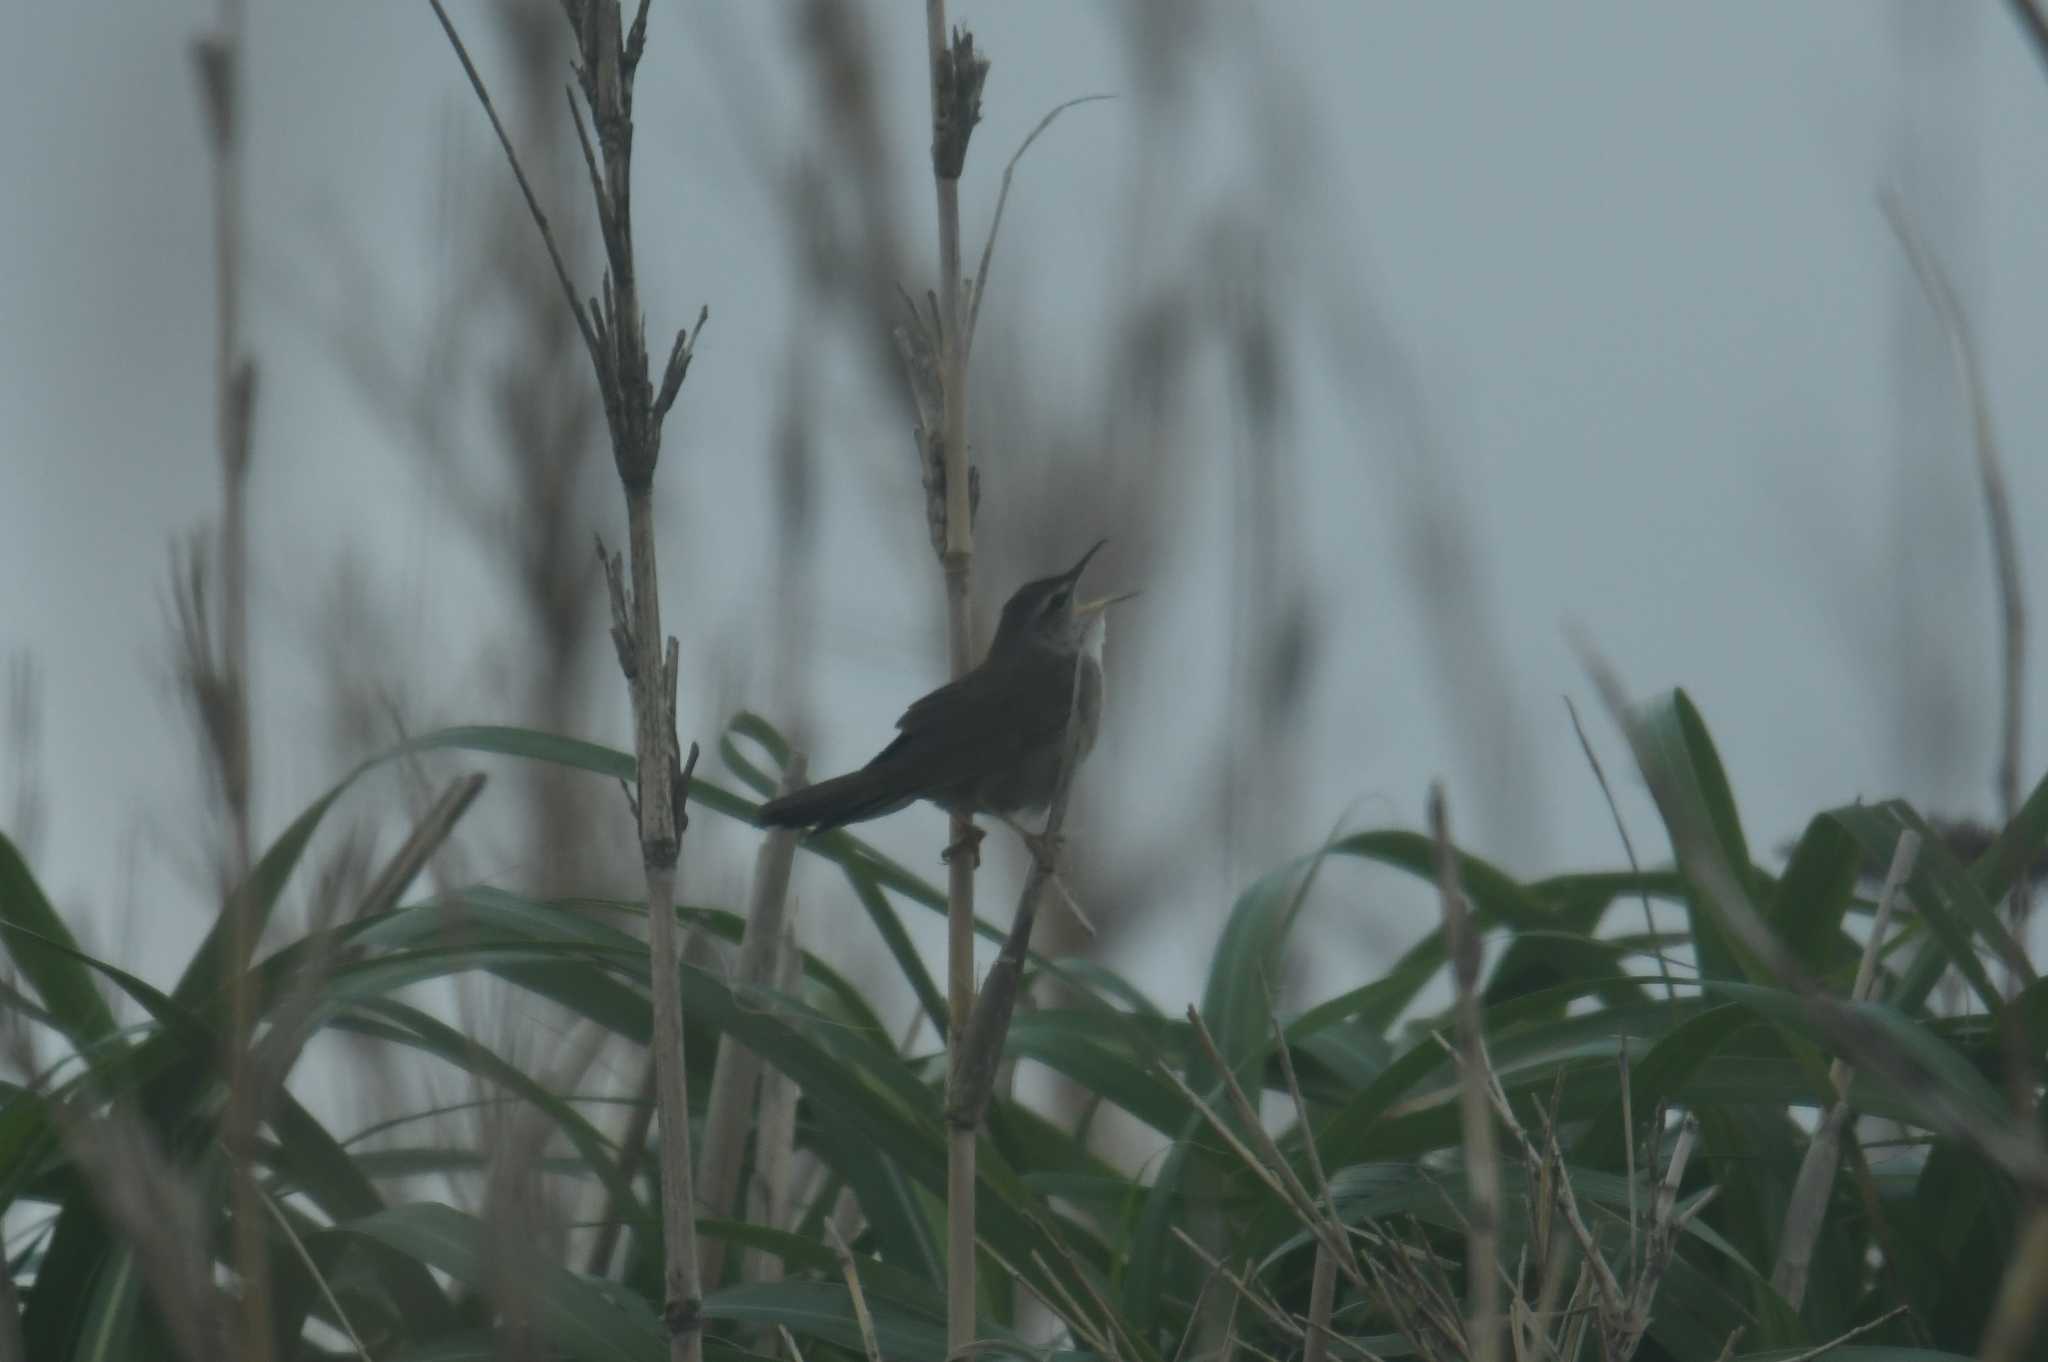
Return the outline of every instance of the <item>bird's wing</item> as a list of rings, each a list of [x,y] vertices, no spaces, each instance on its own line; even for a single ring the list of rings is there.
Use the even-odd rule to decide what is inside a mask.
[[[898,720],[899,735],[876,759],[876,763],[913,754],[935,772],[934,785],[941,785],[1021,759],[1023,754],[1063,734],[1071,698],[1073,658],[1050,654],[1023,659],[1009,658],[1000,669],[981,667],[913,702]]]

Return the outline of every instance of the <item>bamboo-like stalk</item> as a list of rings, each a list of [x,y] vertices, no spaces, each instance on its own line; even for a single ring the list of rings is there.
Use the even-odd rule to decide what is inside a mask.
[[[740,1213],[740,1159],[747,1131],[754,1126],[755,1099],[762,1067],[759,1057],[729,1034],[720,1037],[710,1092],[699,1171],[702,1204],[707,1215],[730,1218]],[[752,894],[733,980],[736,990],[772,983],[784,924],[789,882],[797,838],[797,829],[770,829],[758,853]],[[704,1289],[715,1288],[723,1275],[724,1243],[715,1239],[705,1245],[701,1263]],[[785,766],[781,792],[789,793],[805,784],[805,757],[795,752]]]
[[[1428,809],[1431,834],[1436,850],[1438,885],[1456,991],[1455,1012],[1462,1072],[1460,1103],[1469,1203],[1467,1211],[1467,1350],[1472,1362],[1495,1362],[1499,1357],[1502,1313],[1498,1262],[1501,1174],[1487,1087],[1489,1068],[1484,1058],[1478,990],[1482,963],[1481,946],[1472,926],[1460,883],[1442,786],[1430,790]]]
[[[976,54],[971,37],[960,33],[949,45],[944,0],[927,0],[926,19],[932,124],[932,152],[939,244],[939,314],[930,356],[938,368],[941,403],[939,430],[924,429],[928,483],[935,434],[943,489],[943,524],[940,550],[945,582],[950,675],[957,680],[974,666],[975,654],[970,592],[973,551],[971,479],[967,433],[968,339],[963,313],[958,182],[972,128],[979,117],[979,92],[988,64]],[[955,1123],[949,1128],[947,1200],[948,1350],[957,1356],[974,1341],[976,1128]],[[970,816],[956,815],[951,819],[948,888],[948,983],[949,1101],[961,1081],[957,1060],[972,1012],[975,988],[973,952],[975,846],[979,835]]]
[[[657,652],[660,622],[650,494],[627,494],[634,584],[636,663],[629,679],[635,706],[639,795],[636,802],[648,899],[657,1106],[661,1132],[660,1157],[664,1251],[664,1318],[671,1335],[671,1362],[697,1362],[701,1355],[701,1294],[697,1249],[674,904],[682,825],[679,807],[699,752],[693,742],[687,765],[676,771],[675,689],[678,665],[677,644],[670,638],[665,654]]]
[[[594,0],[568,9],[580,46],[575,71],[584,104],[571,103],[609,267],[602,292],[586,310],[567,274],[560,250],[482,82],[440,0],[429,0],[501,142],[592,359],[626,505],[628,560],[600,549],[611,605],[612,635],[633,702],[638,794],[633,800],[647,888],[656,1104],[659,1119],[664,1251],[664,1310],[672,1362],[698,1362],[702,1347],[702,1316],[674,909],[688,785],[698,755],[694,742],[684,763],[677,734],[678,643],[662,634],[653,502],[662,423],[685,379],[706,314],[673,339],[658,389],[651,380],[637,280],[630,211],[633,79],[645,45],[648,0],[642,0],[629,31],[624,28],[619,0]],[[597,135],[595,149],[582,121],[584,108]]]

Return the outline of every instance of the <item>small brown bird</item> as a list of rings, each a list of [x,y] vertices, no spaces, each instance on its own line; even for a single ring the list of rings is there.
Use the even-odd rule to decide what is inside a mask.
[[[1101,654],[1104,609],[1134,592],[1076,604],[1075,585],[1102,540],[1065,573],[1026,583],[1007,601],[985,659],[969,673],[914,702],[897,722],[900,735],[864,767],[765,803],[758,814],[761,825],[824,830],[881,816],[924,798],[955,815],[994,814],[1004,818],[1048,805],[1059,773],[1070,706],[1079,728],[1078,762],[1093,748],[1099,727],[1103,697]]]

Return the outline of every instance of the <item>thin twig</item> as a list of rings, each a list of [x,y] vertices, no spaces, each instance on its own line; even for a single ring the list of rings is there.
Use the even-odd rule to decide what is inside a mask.
[[[1245,1167],[1277,1198],[1295,1209],[1297,1204],[1281,1177],[1256,1154],[1209,1103],[1193,1090],[1171,1066],[1162,1061],[1157,1066],[1159,1072],[1168,1079]]]
[[[1190,1004],[1186,1014],[1200,1046],[1221,1077],[1231,1104],[1255,1149],[1258,1164],[1269,1171],[1268,1186],[1274,1186],[1318,1242],[1335,1251],[1348,1248],[1343,1227],[1332,1212],[1326,1221],[1315,1198],[1311,1196],[1264,1126],[1258,1110],[1228,1064],[1196,1008]],[[1366,1282],[1354,1259],[1346,1251],[1337,1259],[1361,1290],[1366,1289]],[[1224,1131],[1234,1150],[1245,1146]],[[1191,1093],[1186,1084],[1175,1075],[1176,1085]],[[1211,1113],[1212,1121],[1220,1120]]]
[[[1030,147],[1061,113],[1078,105],[1113,99],[1113,95],[1098,93],[1069,99],[1053,107],[1022,141],[1005,166],[991,224],[984,245],[970,297],[965,340],[970,356],[989,275],[993,252],[1016,167]]]
[[[1174,1225],[1171,1232],[1188,1250],[1231,1285],[1239,1298],[1250,1304],[1286,1335],[1298,1340],[1304,1337],[1304,1331],[1299,1321],[1254,1289],[1247,1281],[1205,1250],[1180,1226]]]
[[[1985,503],[2001,617],[2002,687],[2000,759],[1997,776],[2003,823],[2010,824],[2018,812],[2023,738],[2026,613],[2016,529],[1974,334],[1967,315],[1940,261],[1915,229],[1898,194],[1888,188],[1879,194],[1881,207],[1943,327],[1970,415],[1977,467]],[[2023,869],[2015,878],[2009,913],[2016,935],[2023,937],[2028,907],[2028,877]],[[2019,971],[2008,970],[2008,992],[2020,987]]]
[[[1236,1273],[1204,1249],[1179,1225],[1171,1227],[1171,1234],[1214,1274],[1233,1288],[1237,1298],[1249,1304],[1286,1335],[1297,1340],[1305,1339],[1307,1332],[1300,1321],[1253,1288],[1245,1278]],[[1385,1362],[1381,1357],[1344,1335],[1332,1333],[1329,1339],[1369,1362]]]
[[[840,1265],[848,1290],[868,1362],[883,1362],[883,1357],[878,1344],[873,1322],[861,1283],[855,1260],[846,1242],[829,1220],[826,1225],[827,1235],[834,1253]]]
[[[1566,694],[1563,699],[1582,750],[1600,788],[1623,846],[1632,874],[1638,880],[1638,892],[1647,934],[1666,989],[1667,1001],[1676,1005],[1675,984],[1662,950],[1655,948],[1656,928],[1647,890],[1642,887],[1642,871],[1633,843],[1602,765],[1584,729],[1572,698]]]
[[[599,352],[598,341],[568,274],[545,213],[541,207],[482,80],[440,0],[429,0],[501,144],[532,217],[541,235],[559,283],[593,361],[597,361]]]
[[[1482,1076],[1488,1101],[1505,1128],[1517,1139],[1523,1150],[1525,1163],[1533,1171],[1554,1165],[1556,1178],[1552,1193],[1581,1249],[1582,1255],[1593,1275],[1593,1286],[1601,1298],[1601,1310],[1619,1312],[1624,1308],[1625,1295],[1606,1260],[1598,1251],[1596,1240],[1585,1223],[1577,1205],[1575,1193],[1562,1165],[1562,1156],[1553,1131],[1547,1132],[1545,1147],[1540,1152],[1532,1138],[1516,1117],[1501,1085],[1489,1065]],[[1449,1048],[1439,1035],[1439,1043]]]
[[[1048,1236],[1071,1272],[1072,1278],[1079,1283],[1106,1323],[1106,1332],[1112,1336],[1108,1341],[1108,1353],[1118,1355],[1113,1336],[1121,1333],[1134,1356],[1143,1356],[1148,1350],[1133,1334],[1122,1313],[1107,1299],[1065,1235],[1055,1231]],[[998,1263],[1012,1276],[1017,1276],[999,1254],[995,1254]],[[1042,1255],[1034,1252],[1034,1259],[1042,1262]]]
[[[1186,1322],[1174,1352],[1167,1362],[1184,1362],[1188,1348],[1201,1321],[1205,1316],[1204,1308],[1210,1291],[1220,1276],[1219,1268],[1213,1267],[1205,1275],[1186,1317]]]
[[[1337,1244],[1342,1250],[1342,1258],[1348,1266],[1347,1274],[1355,1281],[1363,1280],[1355,1249],[1338,1214],[1334,1196],[1316,1143],[1305,1100],[1299,1085],[1285,1032],[1276,1015],[1271,1017],[1276,1049],[1287,1088],[1296,1110],[1297,1123],[1322,1209],[1330,1226],[1335,1227]]]
[[[1099,1328],[1064,1285],[1040,1252],[1033,1250],[1032,1260],[1039,1270],[1041,1279],[1057,1296],[1057,1300],[1045,1302],[1065,1319],[1070,1329],[1095,1352],[1106,1357],[1116,1356],[1115,1340]]]
[[[341,1304],[334,1294],[325,1274],[321,1271],[300,1237],[274,1199],[266,1195],[262,1200],[286,1239],[292,1246],[304,1269],[316,1285],[332,1314],[362,1362],[370,1362],[370,1354]]]
[[[1853,1328],[1821,1345],[1783,1360],[1783,1362],[1812,1362],[1828,1353],[1877,1329],[1908,1310],[1910,1305],[1901,1304],[1874,1319]]]

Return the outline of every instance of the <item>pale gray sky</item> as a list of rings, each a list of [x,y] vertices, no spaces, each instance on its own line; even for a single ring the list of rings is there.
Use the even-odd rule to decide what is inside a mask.
[[[2048,77],[2000,4],[1822,2],[1692,5],[1299,4],[1211,22],[1170,160],[1148,159],[1128,43],[1105,4],[957,5],[995,64],[962,195],[969,239],[981,240],[1004,158],[1049,106],[1082,93],[1122,96],[1067,113],[1020,167],[988,302],[1049,406],[1096,402],[1112,345],[1099,298],[1193,260],[1173,214],[1133,226],[1131,186],[1156,177],[1167,201],[1289,221],[1270,273],[1286,281],[1298,483],[1288,511],[1323,630],[1287,846],[1189,877],[1175,929],[1121,945],[1122,962],[1173,1005],[1243,878],[1337,821],[1417,824],[1429,780],[1444,777],[1472,848],[1526,871],[1618,862],[1619,849],[1557,697],[1587,694],[1563,628],[1580,623],[1638,693],[1688,686],[1718,737],[1755,845],[1772,846],[1829,803],[1906,793],[1930,810],[1990,816],[1997,687],[1993,601],[1965,408],[1874,196],[1894,182],[1954,275],[1977,330],[2023,538],[2048,498],[2048,388],[2037,376],[2048,275]],[[161,978],[201,927],[204,902],[162,862],[195,840],[189,732],[164,694],[167,544],[214,513],[210,220],[188,48],[211,4],[24,6],[0,58],[0,317],[0,649],[32,655],[44,680],[48,823],[38,867],[53,894],[96,915],[86,935]],[[343,248],[383,270],[394,334],[418,334],[465,243],[448,238],[455,207],[502,175],[487,129],[424,2],[251,6],[248,339],[262,369],[254,492],[261,802],[267,839],[336,775],[320,739],[312,620],[344,551],[369,561],[425,709],[446,719],[493,720],[492,631],[505,603],[403,449],[340,373],[308,301],[332,298]],[[735,648],[737,676],[758,683],[777,393],[790,327],[807,323],[776,201],[749,157],[817,150],[783,6],[658,3],[639,96],[637,218],[652,336],[710,306],[713,318],[668,437],[661,486],[686,678]],[[814,770],[861,762],[941,667],[938,578],[925,552],[906,436],[840,327],[821,332],[825,609]],[[1086,780],[1137,828],[1220,734],[1230,466],[1266,455],[1222,418],[1197,459],[1214,472],[1145,549],[1145,661],[1113,674],[1120,702]],[[1493,641],[1511,714],[1465,714],[1418,596],[1416,498],[1450,507],[1478,577],[1457,624]],[[872,15],[885,117],[920,278],[932,270],[921,5],[891,4]],[[1231,203],[1268,148],[1244,130],[1264,117],[1307,130],[1285,196]],[[698,898],[732,897],[747,857],[739,841],[700,863]],[[1051,567],[1100,533],[1079,494],[1071,535],[1008,557]],[[984,437],[990,535],[999,534],[1007,449]],[[916,812],[879,835],[922,858],[938,818]],[[709,741],[730,695],[687,694],[684,719]],[[1644,802],[1624,778],[1625,806],[1647,856],[1665,854]],[[2022,542],[2030,600],[2048,602],[2048,554]],[[492,74],[481,6],[451,4]],[[589,735],[627,743],[618,688]],[[143,914],[117,915],[131,853]],[[1519,732],[1526,760],[1494,751],[1493,732]],[[1613,770],[1622,763],[1610,724],[1593,722]]]

